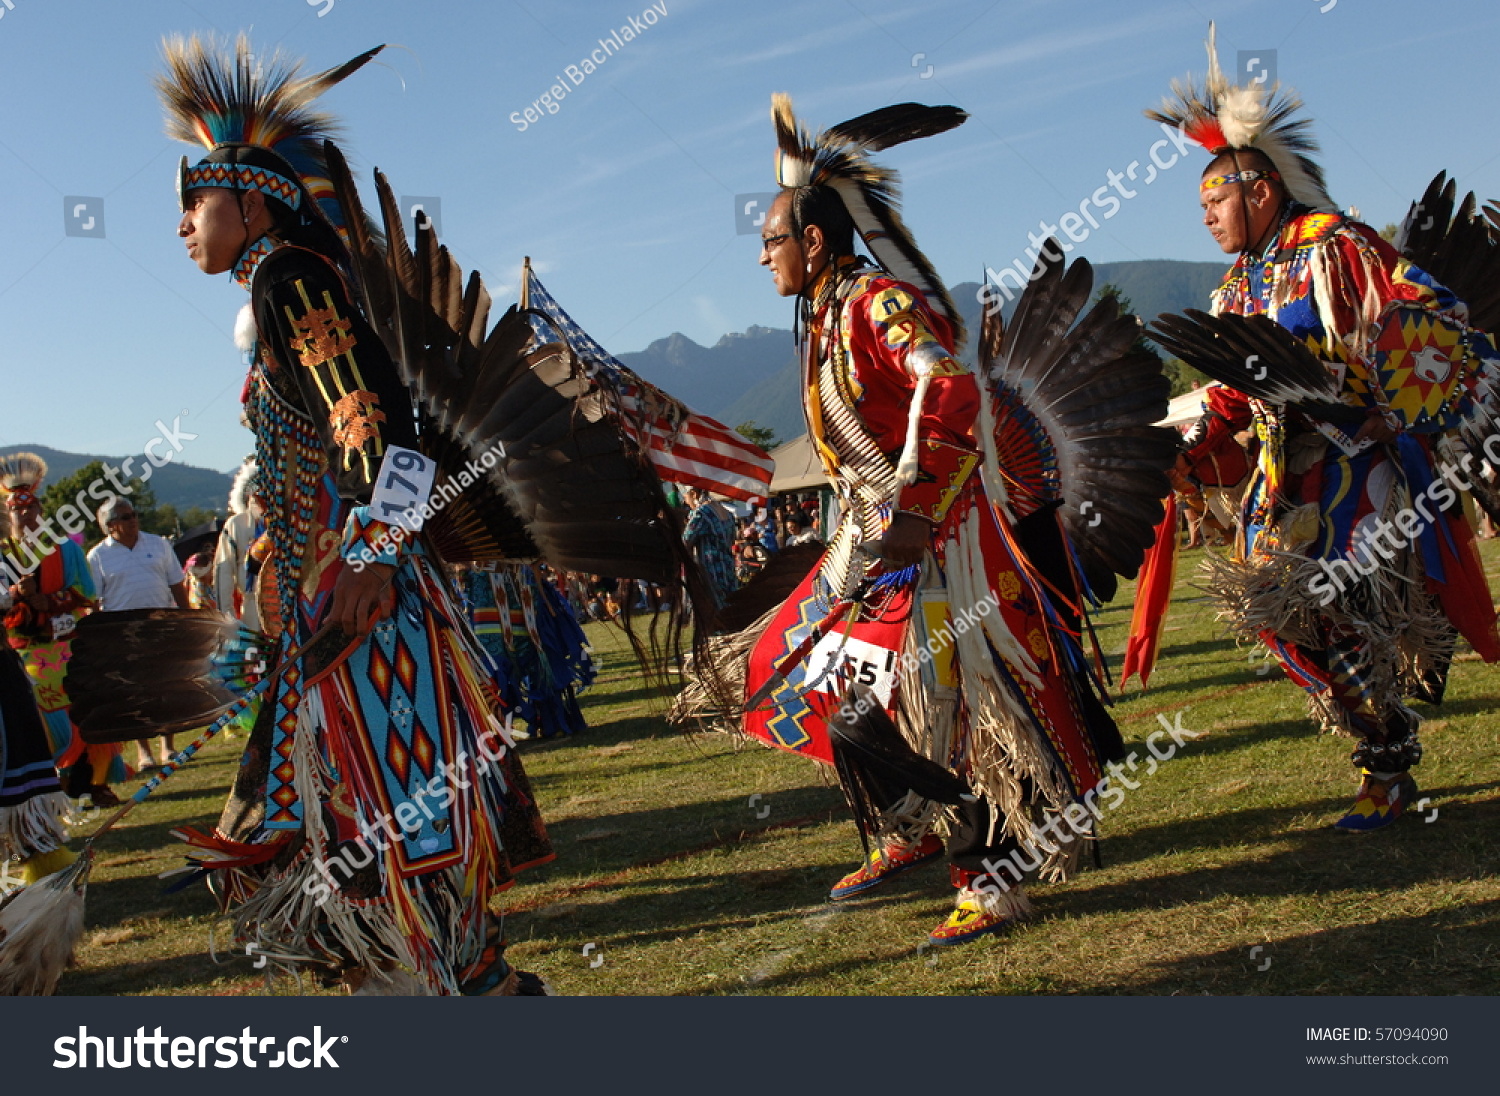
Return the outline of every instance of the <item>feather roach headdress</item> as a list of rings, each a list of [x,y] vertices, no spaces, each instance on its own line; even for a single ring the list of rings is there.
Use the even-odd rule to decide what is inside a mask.
[[[1207,42],[1208,70],[1202,88],[1190,77],[1172,82],[1172,92],[1158,109],[1145,112],[1150,119],[1181,129],[1184,135],[1216,155],[1227,151],[1258,150],[1270,159],[1292,199],[1322,212],[1337,212],[1338,208],[1327,192],[1322,168],[1311,158],[1319,149],[1310,134],[1311,120],[1293,117],[1304,105],[1290,89],[1283,90],[1279,84],[1231,84],[1219,65],[1214,24],[1210,23]]]
[[[244,191],[257,189],[303,218],[323,218],[343,233],[344,217],[329,180],[324,143],[338,134],[333,117],[311,108],[321,94],[366,64],[385,47],[381,45],[343,64],[312,76],[302,76],[300,64],[277,53],[267,58],[255,55],[246,36],[240,35],[232,50],[215,42],[175,37],[164,42],[166,72],[155,81],[166,109],[168,136],[190,143],[201,143],[209,154],[193,166],[183,157],[179,178],[180,193],[200,187],[221,187]]]
[[[789,96],[777,92],[772,99],[772,116],[777,134],[776,174],[779,185],[786,189],[825,186],[836,191],[875,261],[895,278],[914,286],[953,324],[956,344],[963,341],[963,326],[957,309],[927,258],[921,253],[899,214],[899,185],[897,172],[872,164],[867,155],[913,139],[946,132],[965,121],[968,114],[953,106],[931,107],[914,103],[891,106],[856,117],[815,136],[795,118]]]
[[[19,452],[0,457],[0,494],[9,509],[23,509],[40,498],[40,486],[48,471],[47,463],[38,455],[28,452]]]

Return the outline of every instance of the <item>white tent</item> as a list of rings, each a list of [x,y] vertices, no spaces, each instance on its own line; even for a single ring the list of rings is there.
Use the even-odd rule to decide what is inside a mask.
[[[774,449],[770,455],[775,464],[770,491],[774,494],[829,487],[825,472],[808,435],[804,434]]]

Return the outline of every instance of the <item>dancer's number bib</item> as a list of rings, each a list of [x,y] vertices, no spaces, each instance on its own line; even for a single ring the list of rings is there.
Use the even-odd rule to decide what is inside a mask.
[[[370,505],[373,516],[387,523],[398,523],[414,531],[421,531],[424,520],[422,509],[429,499],[436,473],[436,462],[415,451],[393,445],[387,449],[378,474]]]
[[[803,680],[813,683],[813,690],[841,697],[855,684],[869,688],[879,699],[883,706],[889,707],[896,680],[897,652],[856,638],[846,638],[842,633],[834,632],[824,637],[813,649],[806,663]]]

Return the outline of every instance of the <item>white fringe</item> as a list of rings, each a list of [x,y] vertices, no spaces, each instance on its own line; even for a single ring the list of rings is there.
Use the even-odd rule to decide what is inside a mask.
[[[385,961],[416,969],[388,899],[350,900],[316,866],[328,862],[329,842],[320,804],[328,798],[332,780],[317,746],[325,724],[320,690],[316,687],[305,694],[300,705],[293,754],[296,771],[295,784],[304,809],[304,846],[287,869],[266,875],[235,915],[236,938],[253,942],[270,954],[302,956],[307,962],[318,963],[337,953],[370,971]],[[372,846],[369,850],[378,862],[382,855]],[[401,885],[395,880],[386,880],[388,886]],[[324,888],[331,893],[320,901]]]
[[[971,781],[976,791],[988,799],[1005,819],[1005,832],[1024,844],[1031,840],[1031,804],[1022,795],[1022,781],[1029,778],[1041,803],[1058,809],[1073,800],[1067,778],[1035,731],[1029,711],[999,674],[991,647],[1003,658],[1011,674],[1037,691],[1045,687],[1032,653],[1005,626],[998,612],[992,611],[982,617],[983,628],[970,626],[961,636],[954,627],[956,656],[960,666],[959,681],[970,724],[963,749],[969,760]],[[970,514],[956,537],[948,542],[945,555],[950,596],[953,606],[977,606],[988,597],[999,603],[979,549],[978,511]],[[1050,878],[1062,878],[1078,855],[1076,850],[1064,844],[1050,854],[1043,852],[1043,872]]]
[[[1258,644],[1261,631],[1270,631],[1285,642],[1315,648],[1325,645],[1325,629],[1356,634],[1362,643],[1361,670],[1376,707],[1376,719],[1382,722],[1399,714],[1415,722],[1417,715],[1401,699],[1415,691],[1423,670],[1441,663],[1452,651],[1456,633],[1424,586],[1418,554],[1410,549],[1339,591],[1327,605],[1319,606],[1308,591],[1313,580],[1328,579],[1318,560],[1293,552],[1258,550],[1252,561],[1236,562],[1208,554],[1201,564],[1202,588],[1218,606],[1218,614],[1238,639]],[[1352,725],[1347,711],[1325,690],[1307,693],[1309,712],[1323,731],[1363,737]],[[1403,492],[1391,492],[1391,505],[1403,498]]]

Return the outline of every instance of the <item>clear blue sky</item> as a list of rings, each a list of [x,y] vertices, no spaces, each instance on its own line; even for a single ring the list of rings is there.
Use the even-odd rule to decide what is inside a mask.
[[[833,0],[657,0],[667,11],[523,133],[510,119],[647,5],[646,0],[464,3],[359,0],[13,0],[0,10],[0,182],[5,222],[0,260],[0,443],[35,442],[77,452],[134,453],[179,412],[199,435],[180,455],[189,463],[229,469],[251,445],[237,421],[241,365],[229,335],[245,294],[229,281],[199,274],[175,237],[174,169],[185,148],[166,139],[151,82],[165,33],[249,30],[265,52],[278,45],[321,69],[380,42],[401,45],[328,96],[362,180],[378,165],[401,194],[441,197],[443,239],[506,299],[525,253],[566,308],[611,350],[630,351],[677,330],[705,344],[752,324],[790,326],[791,310],[756,263],[756,237],[735,233],[734,195],[773,190],[769,94],[787,90],[806,119],[825,126],[881,105],[912,99],[963,106],[973,118],[957,131],[884,154],[904,175],[908,224],[949,281],[971,280],[1022,255],[1028,232],[1077,206],[1161,136],[1141,115],[1179,74],[1202,71],[1205,26],[1215,18],[1226,65],[1242,50],[1275,50],[1280,79],[1298,89],[1314,117],[1333,196],[1378,226],[1398,218],[1440,167],[1484,198],[1500,196],[1500,134],[1483,97],[1500,11],[1482,0],[1422,4],[1329,0],[1088,2]],[[1094,260],[1222,258],[1197,221],[1195,189],[1202,153],[1144,186],[1079,249]],[[64,196],[103,198],[105,238],[65,236]]]

